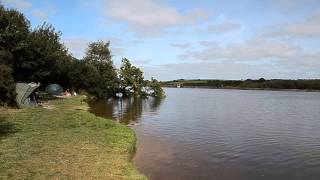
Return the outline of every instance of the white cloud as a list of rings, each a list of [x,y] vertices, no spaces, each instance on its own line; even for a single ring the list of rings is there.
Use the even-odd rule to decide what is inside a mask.
[[[208,32],[210,32],[225,33],[237,30],[241,28],[243,26],[240,23],[228,20],[224,20],[221,22],[216,24],[212,24],[208,26]]]
[[[45,12],[41,10],[34,10],[33,12],[32,10],[32,15],[38,19],[38,20],[42,21],[46,21],[48,17],[48,14]]]
[[[144,43],[145,42],[141,39],[134,39],[136,40],[131,40],[127,43],[131,45],[135,45]]]
[[[142,60],[134,60],[131,62],[135,65],[143,65],[151,63],[153,61],[150,59],[146,59]]]
[[[317,0],[275,0],[271,1],[277,6],[285,9],[286,10],[295,10],[301,8],[301,6],[305,6],[307,4],[311,5],[312,3],[316,3],[319,1]]]
[[[160,80],[170,80],[183,78],[186,79],[242,79],[253,78],[255,79],[263,77],[268,79],[279,78],[287,79],[310,78],[317,78],[320,76],[320,72],[315,68],[320,66],[312,67],[306,67],[300,68],[299,66],[279,65],[271,64],[259,65],[249,64],[230,62],[199,62],[195,63],[170,64],[155,66],[150,66],[142,67],[146,78],[154,77]]]
[[[123,55],[125,51],[125,48],[120,47],[116,47],[111,45],[110,49],[112,54],[112,55],[117,56]]]
[[[317,52],[313,53],[301,53],[295,57],[291,58],[290,61],[281,61],[278,63],[284,66],[288,66],[291,68],[305,69],[307,71],[311,69],[313,69],[317,71],[319,71],[320,67],[320,52]]]
[[[199,41],[199,44],[206,47],[215,47],[219,46],[219,42],[215,41]]]
[[[84,38],[74,37],[70,37],[72,38],[66,38],[62,40],[65,45],[69,50],[72,55],[77,58],[80,59],[84,57],[86,50],[89,44],[90,43],[94,41]],[[99,39],[106,42],[110,41],[110,48],[112,55],[117,55],[115,56],[123,55],[125,49],[122,47],[124,44],[121,39],[120,39],[112,37],[107,39],[108,38]]]
[[[262,60],[268,58],[277,58],[275,59],[284,58],[288,58],[296,56],[301,50],[301,47],[285,42],[277,41],[273,40],[269,40],[261,38],[254,38],[242,43],[232,43],[224,47],[220,45],[216,44],[210,46],[206,46],[204,49],[196,51],[187,51],[183,56],[187,57],[188,56],[193,58],[193,59],[205,61],[225,60],[232,61],[253,61]],[[204,45],[210,45],[210,42],[205,42]]]
[[[305,20],[301,22],[292,23],[286,24],[282,24],[272,27],[268,27],[273,30],[271,30],[265,33],[265,36],[270,37],[276,37],[285,36],[299,38],[313,38],[315,37],[320,38],[320,10],[309,17]]]
[[[189,43],[172,43],[171,46],[179,48],[184,49],[191,47],[191,44]]]
[[[180,25],[190,25],[195,24],[204,19],[206,19],[206,15],[203,11],[198,9],[190,11],[185,14],[180,13],[175,7],[169,5],[159,1],[155,0],[134,0],[136,1],[128,0],[106,0],[106,4],[103,10],[105,14],[115,20],[119,20],[128,24],[129,29],[139,35],[146,36],[158,35],[162,33],[169,28],[174,27]]]
[[[181,65],[168,65],[167,68],[171,70],[167,73],[172,73],[174,68],[179,69],[177,73],[181,70],[182,75],[178,77],[172,74],[173,77],[182,78],[186,76],[185,78],[225,78],[229,79],[238,78],[257,78],[261,77],[272,78],[320,78],[320,51],[307,51],[289,41],[284,41],[272,39],[266,39],[259,37],[257,37],[241,43],[232,43],[226,46],[219,45],[213,41],[201,41],[199,42],[204,48],[200,50],[186,50],[184,54],[180,55],[181,60],[185,59],[194,60],[194,63],[185,63]],[[189,75],[187,72],[194,72]],[[194,67],[194,71],[190,69]]]
[[[29,1],[25,0],[3,0],[3,3],[10,6],[14,8],[16,8],[20,10],[26,10],[30,12],[32,16],[33,16],[39,20],[40,21],[45,21],[48,19],[48,15],[56,12],[56,9],[51,4],[47,4],[46,7],[44,7],[37,9],[33,8],[32,4]],[[0,4],[1,2],[1,0],[0,0]]]
[[[32,6],[32,4],[26,0],[3,0],[1,1],[5,4],[7,4],[16,8],[21,9],[30,9]]]
[[[81,38],[65,38],[67,39],[63,39],[63,41],[65,45],[69,50],[71,54],[75,57],[79,59],[83,58],[84,54],[85,56],[85,51],[88,45],[91,41],[87,39]]]

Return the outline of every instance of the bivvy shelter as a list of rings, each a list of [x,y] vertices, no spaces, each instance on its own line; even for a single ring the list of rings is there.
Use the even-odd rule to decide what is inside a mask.
[[[16,99],[17,105],[20,107],[34,107],[38,105],[36,99],[34,92],[39,86],[40,88],[40,83],[16,83],[16,94],[17,92]]]
[[[61,95],[63,92],[63,88],[58,84],[51,84],[47,86],[45,90],[48,94],[56,96]]]

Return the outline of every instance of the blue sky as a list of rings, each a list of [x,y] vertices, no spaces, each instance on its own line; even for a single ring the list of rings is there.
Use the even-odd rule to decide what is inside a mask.
[[[122,57],[127,57],[137,66],[144,70],[146,78],[154,77],[161,80],[168,80],[180,78],[193,79],[203,78],[208,79],[242,79],[263,77],[268,79],[275,78],[297,79],[302,78],[320,78],[320,0],[314,0],[196,0],[94,0],[90,1],[82,0],[0,0],[7,7],[16,8],[24,13],[31,22],[33,28],[45,22],[49,22],[58,30],[62,31],[62,40],[71,53],[78,58],[83,57],[87,44],[92,41],[101,40],[111,41],[111,47],[114,58],[115,65],[118,66]]]

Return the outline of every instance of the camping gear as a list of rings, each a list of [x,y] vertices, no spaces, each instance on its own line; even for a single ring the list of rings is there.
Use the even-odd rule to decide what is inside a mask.
[[[37,103],[34,92],[40,85],[40,83],[16,83],[16,94],[17,92],[16,99],[17,105],[20,107],[33,107],[37,106]]]
[[[56,84],[51,84],[47,86],[45,90],[48,94],[56,96],[61,95],[63,93],[63,89],[60,85]]]

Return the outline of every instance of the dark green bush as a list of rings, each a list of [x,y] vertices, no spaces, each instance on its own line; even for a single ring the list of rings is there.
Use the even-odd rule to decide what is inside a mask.
[[[7,66],[8,65],[0,64],[0,105],[3,106],[9,105],[11,106],[15,104],[15,95],[16,97],[15,88],[15,84],[12,75],[12,69]]]

